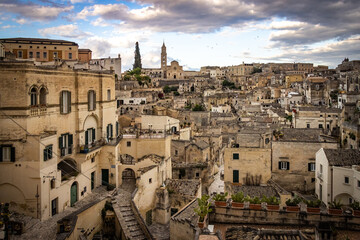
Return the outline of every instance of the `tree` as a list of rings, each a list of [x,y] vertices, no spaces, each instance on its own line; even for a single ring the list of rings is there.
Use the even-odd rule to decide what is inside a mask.
[[[192,111],[204,111],[205,110],[203,106],[201,105],[196,104],[192,109]]]
[[[141,61],[141,57],[140,53],[139,46],[138,42],[136,42],[135,47],[135,57],[133,67],[133,69],[140,68],[141,70],[142,66]]]
[[[171,88],[167,85],[165,87],[164,85],[163,92],[166,94],[171,92]]]

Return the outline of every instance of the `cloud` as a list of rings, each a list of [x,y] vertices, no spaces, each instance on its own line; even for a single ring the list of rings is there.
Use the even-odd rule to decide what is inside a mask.
[[[27,20],[23,18],[19,18],[21,19],[15,19],[15,23],[16,22],[21,25],[25,24],[26,22],[27,24]]]
[[[1,11],[6,12],[10,12],[18,15],[22,18],[29,19],[35,21],[43,21],[56,19],[59,15],[64,12],[68,12],[72,10],[74,6],[70,6],[58,5],[53,3],[49,6],[36,4],[29,2],[24,2],[17,0],[5,0],[0,3],[0,7]]]
[[[40,29],[38,31],[42,36],[46,36],[46,37],[55,35],[67,38],[77,38],[79,39],[92,36],[92,34],[90,33],[84,32],[79,29],[77,25],[70,24],[68,25],[63,25],[55,27]]]
[[[15,26],[10,25],[6,25],[1,27],[3,29],[8,29],[13,27]]]
[[[257,58],[260,60],[271,61],[294,62],[314,62],[320,64],[327,64],[335,68],[345,57],[352,59],[357,59],[360,54],[360,34],[358,36],[339,41],[326,44],[323,46],[305,49],[303,48],[286,51],[278,55],[268,57],[264,58]]]

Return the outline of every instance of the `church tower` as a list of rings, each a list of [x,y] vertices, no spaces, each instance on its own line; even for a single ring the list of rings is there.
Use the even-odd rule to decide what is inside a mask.
[[[164,43],[164,41],[161,49],[161,70],[163,70],[163,78],[166,78],[167,62],[167,58],[166,47]]]

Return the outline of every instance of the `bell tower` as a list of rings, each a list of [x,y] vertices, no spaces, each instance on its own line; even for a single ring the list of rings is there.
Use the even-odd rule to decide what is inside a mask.
[[[161,49],[161,69],[163,72],[163,78],[166,78],[167,62],[167,58],[166,47],[164,43],[164,41]]]

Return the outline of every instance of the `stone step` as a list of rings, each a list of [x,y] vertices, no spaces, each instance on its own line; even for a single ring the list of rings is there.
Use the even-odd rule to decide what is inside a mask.
[[[125,222],[136,221],[134,216],[126,216],[128,217],[124,217],[124,220]]]
[[[127,223],[125,224],[129,227],[134,226],[139,224],[137,222],[134,218],[134,221],[125,222]]]
[[[139,236],[131,238],[133,240],[146,240],[145,236],[143,235],[141,236]]]
[[[135,226],[128,227],[129,230],[132,234],[132,232],[136,232],[140,230],[141,232],[141,230],[139,226],[140,225],[133,225]]]
[[[120,207],[120,210],[123,211],[132,211],[131,207]]]
[[[130,233],[131,237],[135,237],[144,236],[145,237],[143,232],[141,230],[137,230],[139,231],[133,232]]]
[[[133,212],[132,211],[130,212],[121,212],[121,214],[123,217],[134,216]]]

